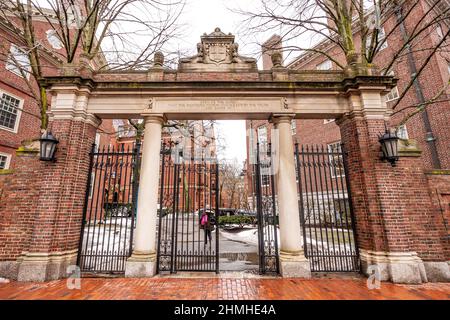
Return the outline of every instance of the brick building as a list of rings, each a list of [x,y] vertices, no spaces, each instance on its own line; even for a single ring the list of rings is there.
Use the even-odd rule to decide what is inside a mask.
[[[450,103],[448,99],[450,92],[448,86],[450,75],[450,55],[444,50],[438,54],[434,54],[429,62],[417,80],[417,85],[410,88],[395,109],[390,120],[390,126],[398,127],[397,132],[401,138],[416,140],[423,151],[421,158],[426,169],[441,169],[450,168],[450,133],[449,129],[450,117]],[[448,30],[450,24],[448,20],[442,20],[439,26],[430,30],[413,42],[414,51],[411,55],[411,62],[406,55],[402,55],[387,73],[398,78],[397,86],[385,97],[388,107],[393,107],[408,84],[411,78],[424,62],[427,57],[429,50],[421,50],[421,48],[431,48],[437,44]],[[292,132],[295,141],[302,145],[324,145],[330,148],[338,148],[341,140],[341,132],[334,119],[321,120],[307,119],[297,119],[292,121]],[[382,28],[384,34],[389,34],[394,27],[395,30],[381,47],[374,64],[381,70],[385,65],[404,44],[403,36],[400,29],[396,24],[396,16],[394,12],[384,21]],[[291,70],[314,70],[318,73],[324,73],[338,69],[335,63],[320,54],[312,52],[306,52],[295,59],[286,66]],[[271,124],[265,121],[246,121],[246,128],[253,131],[253,136],[247,139],[247,147],[251,142],[262,141],[269,141]],[[269,48],[280,49],[282,39],[278,36],[273,36],[262,45],[263,59],[263,69],[268,70],[272,68],[272,62],[269,55],[274,50]],[[406,27],[406,33],[411,32],[418,21],[430,7],[430,2],[422,0],[404,22]],[[340,49],[328,41],[323,41],[316,45],[316,49],[324,51],[341,63],[345,61],[344,55]],[[430,104],[424,111],[414,115],[403,125],[398,124],[416,110],[411,107],[432,99],[442,88],[447,88],[439,98],[437,103]],[[247,179],[252,182],[252,170],[247,170]],[[438,6],[433,10],[445,10],[445,7]]]
[[[8,24],[0,20],[0,96],[1,100],[0,109],[0,169],[14,169],[15,165],[16,151],[24,141],[40,138],[40,108],[36,99],[39,95],[39,90],[36,80],[31,71],[30,61],[26,50],[26,46],[21,35],[21,23],[16,17],[12,17]],[[45,18],[35,10],[33,20],[34,31],[39,44],[44,47],[40,51],[43,76],[54,76],[64,72],[64,56],[65,52],[61,42],[56,36],[54,30],[46,19],[50,17],[51,23],[57,23],[56,19],[51,20],[51,12],[41,8],[46,16]],[[124,121],[120,120],[114,126],[112,120],[105,119],[99,129],[96,142],[102,146],[115,144],[115,137],[118,127],[122,126]],[[101,55],[92,61],[91,67],[95,68],[102,63],[104,57]],[[51,109],[51,93],[48,94],[49,110]]]

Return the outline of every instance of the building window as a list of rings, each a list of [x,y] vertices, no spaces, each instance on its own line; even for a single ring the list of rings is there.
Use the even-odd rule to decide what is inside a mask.
[[[296,121],[297,120],[293,119],[291,121],[291,127],[292,135],[296,135],[297,132],[296,127]]]
[[[9,169],[10,165],[11,155],[9,154],[4,153],[0,153],[0,169]]]
[[[401,139],[408,140],[409,138],[406,125],[402,125],[398,127],[397,132],[397,136]]]
[[[378,37],[378,52],[383,50],[387,48],[388,47],[388,43],[386,39],[386,35],[383,27],[379,30]],[[369,34],[366,40],[366,48],[369,49],[371,44],[372,39],[372,35],[370,34]]]
[[[386,102],[389,102],[395,100],[399,98],[399,93],[398,88],[397,86],[392,89],[391,90],[387,95],[386,98]]]
[[[319,70],[331,70],[332,68],[332,64],[331,60],[327,60],[317,65],[316,69]]]
[[[17,132],[18,125],[20,112],[21,100],[20,100],[5,93],[2,93],[0,103],[0,128],[4,128],[12,131]]]
[[[398,88],[396,85],[395,87],[391,89],[391,90],[386,96],[386,102],[392,101],[395,100],[399,98],[399,93]],[[395,76],[395,73],[392,71],[391,71],[387,74],[390,76]]]
[[[331,175],[333,178],[346,176],[345,175],[344,166],[343,161],[341,143],[342,142],[338,141],[327,145],[328,152],[329,156],[330,166]]]
[[[436,30],[437,34],[439,38],[439,39],[443,39],[444,35],[442,28],[440,25],[437,25]]]
[[[267,127],[265,126],[261,126],[257,128],[258,143],[261,145],[264,145],[268,143],[267,131]]]
[[[31,67],[30,61],[27,53],[23,50],[15,45],[11,45],[10,52],[6,65],[6,69],[10,71],[18,76],[22,77],[25,75],[26,78],[29,78]]]
[[[95,150],[93,151],[97,152],[99,151],[100,145],[100,140],[101,136],[100,133],[97,132],[95,138]]]
[[[89,192],[89,198],[92,198],[94,193],[95,177],[95,173],[92,173],[91,176]]]
[[[59,50],[63,48],[63,44],[59,38],[57,33],[55,30],[51,29],[46,32],[47,39],[49,43],[54,49]]]

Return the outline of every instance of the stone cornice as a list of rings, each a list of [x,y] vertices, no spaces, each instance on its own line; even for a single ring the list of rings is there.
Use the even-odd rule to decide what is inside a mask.
[[[324,80],[317,76],[316,72],[310,73],[297,73],[302,76],[295,80],[271,81],[262,80],[248,81],[226,81],[222,80],[210,81],[201,80],[195,81],[140,81],[137,76],[135,81],[122,81],[123,77],[110,81],[89,79],[78,76],[68,76],[50,77],[40,80],[41,84],[48,88],[65,85],[88,89],[96,92],[129,91],[143,91],[148,92],[165,90],[176,91],[196,90],[197,91],[225,91],[229,90],[248,91],[275,91],[279,93],[289,94],[296,93],[300,91],[338,91],[344,93],[348,93],[354,90],[369,90],[384,91],[388,90],[396,85],[396,79],[389,76],[358,76],[351,78],[343,78],[343,73],[338,73],[334,74],[333,79],[328,78]]]

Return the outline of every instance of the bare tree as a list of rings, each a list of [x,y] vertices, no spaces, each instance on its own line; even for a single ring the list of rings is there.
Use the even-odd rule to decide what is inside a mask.
[[[439,54],[449,61],[450,7],[448,0],[427,0],[416,1],[392,0],[259,0],[259,10],[249,11],[234,9],[245,17],[243,26],[244,34],[265,33],[281,33],[284,49],[289,54],[310,52],[324,56],[335,64],[337,68],[347,70],[358,67],[363,70],[374,67],[375,62],[382,75],[390,75],[396,64],[407,63],[414,53],[419,53],[425,56],[403,90],[392,108],[395,109],[414,85],[428,65],[434,55]],[[402,40],[399,46],[389,49],[393,51],[389,59],[376,60],[389,40]],[[422,41],[432,32],[436,32],[437,28],[442,34],[439,42]],[[427,106],[439,101],[439,97],[434,96],[428,101],[421,101],[419,107],[423,109]],[[386,33],[383,26],[389,20],[390,28]],[[445,94],[447,85],[438,92]],[[423,6],[425,1],[429,7]]]
[[[7,37],[0,42],[8,48],[1,50],[0,59],[9,63],[15,63],[40,107],[41,129],[46,130],[48,123],[47,117],[48,103],[47,91],[38,81],[47,75],[45,69],[54,68],[65,70],[80,66],[96,70],[109,69],[141,69],[149,67],[150,56],[160,49],[172,37],[177,35],[178,27],[177,20],[184,7],[184,0],[171,0],[167,1],[149,0],[3,0],[0,5],[0,24],[12,31],[20,38],[15,44],[28,58],[28,63],[15,60],[9,52],[10,41]],[[36,30],[36,26],[39,21],[47,23],[54,41],[53,45],[44,44],[42,37]]]
[[[221,204],[230,208],[238,209],[242,207],[247,207],[246,204],[247,198],[245,194],[243,194],[243,184],[242,167],[237,164],[236,160],[231,162],[224,162],[220,164],[219,183],[219,188],[220,202]]]

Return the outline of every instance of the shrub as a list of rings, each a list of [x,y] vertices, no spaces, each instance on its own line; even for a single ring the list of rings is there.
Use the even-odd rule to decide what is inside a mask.
[[[234,216],[220,216],[219,219],[219,225],[222,226],[232,224],[237,224],[241,226],[247,224],[254,224],[255,222],[255,218],[250,216],[232,215]]]

